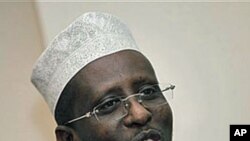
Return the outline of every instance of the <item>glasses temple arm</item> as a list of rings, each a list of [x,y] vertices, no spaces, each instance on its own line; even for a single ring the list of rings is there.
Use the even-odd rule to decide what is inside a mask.
[[[93,112],[89,112],[84,115],[79,117],[66,122],[65,125],[76,121],[81,119],[91,117],[92,113]]]
[[[175,85],[170,85],[170,86],[162,90],[163,92],[169,90],[169,89],[173,90],[175,87]]]

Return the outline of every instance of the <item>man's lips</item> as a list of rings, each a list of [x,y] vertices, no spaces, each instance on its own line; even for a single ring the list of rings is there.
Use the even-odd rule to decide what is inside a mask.
[[[150,130],[143,131],[139,133],[133,138],[132,139],[131,141],[161,141],[161,133],[158,131],[154,129],[148,129]]]

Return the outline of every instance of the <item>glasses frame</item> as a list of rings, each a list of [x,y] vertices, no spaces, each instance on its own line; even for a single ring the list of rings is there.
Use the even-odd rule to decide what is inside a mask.
[[[98,121],[99,121],[99,120],[96,114],[99,111],[95,109],[97,108],[102,104],[99,104],[93,108],[93,110],[88,112],[77,118],[75,118],[64,123],[64,125],[66,125],[77,121],[85,118],[89,118],[93,116],[93,114]],[[121,101],[125,107],[128,107],[128,103],[126,101],[131,98],[134,97],[138,96],[142,96],[145,94],[143,93],[135,93],[137,94],[133,94],[128,96],[124,98],[120,98],[118,97]],[[162,90],[161,91],[161,92],[165,92],[166,91],[175,89],[175,85],[169,84],[169,86]],[[141,99],[137,99],[140,104],[143,102]],[[160,105],[159,106],[167,104],[167,103],[167,102]],[[127,114],[126,115],[120,118],[120,119],[124,118]],[[156,84],[154,85],[158,85],[160,84]]]

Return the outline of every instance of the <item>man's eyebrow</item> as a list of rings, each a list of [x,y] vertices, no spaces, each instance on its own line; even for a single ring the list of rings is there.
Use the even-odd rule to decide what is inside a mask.
[[[133,89],[137,89],[138,90],[142,85],[149,84],[154,85],[152,84],[157,84],[158,83],[157,79],[153,79],[148,77],[139,77],[139,78],[135,80],[132,84],[133,84]]]

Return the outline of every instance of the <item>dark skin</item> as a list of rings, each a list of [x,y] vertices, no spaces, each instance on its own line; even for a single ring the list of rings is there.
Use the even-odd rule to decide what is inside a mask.
[[[75,96],[74,103],[72,107],[74,113],[73,117],[78,117],[92,110],[99,103],[111,95],[124,96],[128,96],[137,92],[139,88],[145,85],[158,83],[154,70],[149,61],[139,52],[126,50],[128,51],[121,51],[101,58],[90,63],[80,71],[77,74],[71,81],[71,87],[74,87],[72,92]],[[172,141],[172,112],[168,104],[154,109],[144,107],[133,97],[129,102],[128,114],[124,118],[117,120],[97,121],[95,117],[85,118],[65,126],[60,124],[56,129],[56,133],[57,141],[128,141],[135,140],[135,136],[142,132],[155,131],[161,135],[160,141]]]

